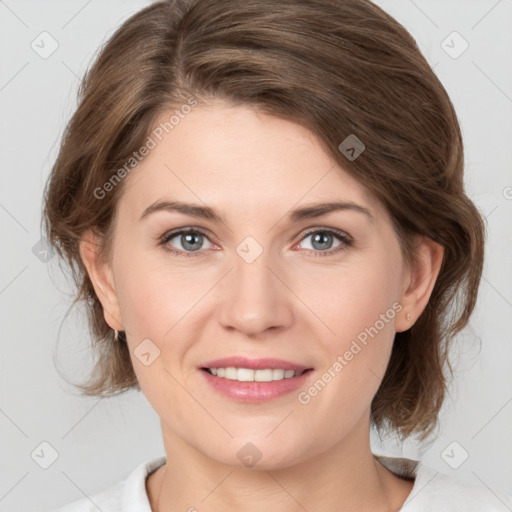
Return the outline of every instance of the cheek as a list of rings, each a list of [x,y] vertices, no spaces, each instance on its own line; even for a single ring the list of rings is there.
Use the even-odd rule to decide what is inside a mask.
[[[165,310],[169,298],[170,290],[161,279],[156,279],[157,275],[146,269],[141,273],[136,261],[131,261],[124,274],[122,285],[118,287],[118,296],[121,312],[126,329],[133,341],[144,338],[148,338],[158,340],[167,326]]]
[[[374,327],[386,337],[394,335],[394,318],[401,307],[397,302],[400,296],[400,263],[376,255],[375,258],[362,258],[346,268],[320,276],[316,276],[315,282],[311,281],[308,295],[305,287],[302,292],[307,299],[308,304],[320,319],[324,319],[331,332],[325,339],[332,340],[332,345],[345,344],[356,338],[361,334],[360,338],[364,341],[365,333],[370,329],[375,337]]]
[[[117,264],[117,274],[116,281],[122,318],[125,328],[134,370],[144,392],[150,395],[158,394],[160,389],[168,389],[173,387],[173,382],[163,368],[174,374],[182,364],[193,342],[202,314],[204,314],[202,298],[210,287],[208,277],[194,278],[193,268],[174,268],[163,259],[159,258],[157,263],[146,254],[134,251],[126,257],[119,257]],[[143,355],[149,352],[151,356],[144,361]]]
[[[187,312],[192,310],[194,305],[204,293],[204,283],[201,287],[201,281],[190,276],[193,270],[185,268],[177,269],[172,267],[172,263],[166,262],[165,255],[156,257],[149,251],[140,251],[124,252],[117,260],[117,276],[116,281],[121,312],[126,328],[134,338],[154,338],[156,342],[165,338],[182,317],[186,324]]]
[[[338,276],[339,283],[326,283],[328,292],[316,298],[318,305],[324,303],[323,313],[318,314],[333,331],[323,338],[324,349],[327,356],[325,369],[329,374],[323,379],[337,383],[331,387],[337,394],[336,402],[342,401],[346,405],[353,403],[354,397],[359,397],[369,405],[369,401],[377,390],[386,369],[392,349],[395,332],[395,319],[403,307],[398,301],[400,286],[400,260],[376,255],[351,267],[349,272],[340,272]]]
[[[166,410],[170,396],[182,400],[182,390],[172,377],[178,375],[176,368],[180,365],[189,343],[188,337],[183,333],[193,325],[194,313],[193,306],[205,291],[200,294],[194,281],[187,277],[185,272],[171,272],[161,262],[157,264],[141,252],[133,251],[125,257],[121,256],[117,261],[117,291],[124,325],[127,332],[127,337],[133,368],[143,393],[156,411],[162,412]],[[181,414],[178,409],[174,413],[179,419]]]
[[[323,298],[329,309],[324,311],[326,322],[334,332],[322,337],[323,363],[310,387],[303,390],[298,403],[304,404],[304,413],[310,418],[329,418],[329,422],[338,427],[325,430],[326,442],[336,442],[340,435],[345,435],[362,418],[368,413],[372,401],[381,383],[389,361],[395,333],[394,320],[401,307],[395,300],[394,285],[388,274],[376,271],[372,273],[369,270],[346,279],[347,287],[346,293],[339,289]],[[314,419],[311,425],[312,431],[316,428]]]

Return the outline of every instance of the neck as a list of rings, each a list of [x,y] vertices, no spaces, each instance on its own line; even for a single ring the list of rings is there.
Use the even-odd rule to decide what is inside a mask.
[[[303,460],[284,468],[267,470],[233,467],[219,463],[199,452],[168,431],[163,429],[167,463],[149,476],[146,484],[151,507],[154,512],[200,511],[204,512],[240,510],[247,512],[290,512],[302,509],[311,512],[346,512],[356,510],[371,510],[377,512],[398,511],[412,489],[413,482],[401,479],[382,466],[370,453],[369,426],[365,429],[356,429],[341,442],[324,453]]]

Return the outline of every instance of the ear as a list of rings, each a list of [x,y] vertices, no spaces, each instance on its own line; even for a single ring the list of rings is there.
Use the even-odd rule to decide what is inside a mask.
[[[444,248],[439,244],[427,237],[421,235],[416,250],[416,261],[411,269],[409,266],[404,273],[402,291],[402,295],[399,301],[403,308],[401,314],[396,318],[395,327],[396,332],[401,332],[410,328],[421,314],[427,305],[439,273],[443,258]],[[408,312],[410,315],[410,320],[405,319]]]
[[[112,273],[110,266],[107,262],[103,262],[99,256],[99,250],[102,239],[97,236],[89,229],[82,237],[79,244],[79,249],[81,258],[84,264],[97,296],[103,306],[103,310],[106,323],[113,329],[119,330],[123,330],[123,326],[121,320],[120,309]]]

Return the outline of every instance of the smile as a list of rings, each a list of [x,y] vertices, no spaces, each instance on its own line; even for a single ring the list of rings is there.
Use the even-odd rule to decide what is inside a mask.
[[[281,369],[272,369],[268,368],[255,370],[250,368],[222,367],[224,368],[206,368],[204,369],[212,375],[218,377],[241,382],[265,382],[278,381],[295,377],[301,375],[305,370],[298,371]]]
[[[199,374],[203,376],[210,390],[217,394],[236,402],[245,403],[264,403],[290,394],[305,385],[305,383],[314,372],[312,368],[280,359],[249,359],[242,357],[232,357],[206,362],[199,366]]]

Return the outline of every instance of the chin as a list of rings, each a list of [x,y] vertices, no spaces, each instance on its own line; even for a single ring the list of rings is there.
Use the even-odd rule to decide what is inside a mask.
[[[288,446],[282,443],[271,442],[263,437],[254,436],[251,441],[247,435],[242,438],[235,439],[225,446],[223,452],[215,451],[217,452],[207,454],[213,459],[223,464],[237,469],[264,470],[266,471],[284,469],[292,466],[302,461],[307,458],[307,453],[298,451],[300,446],[304,447],[304,444],[298,443],[298,445]]]

